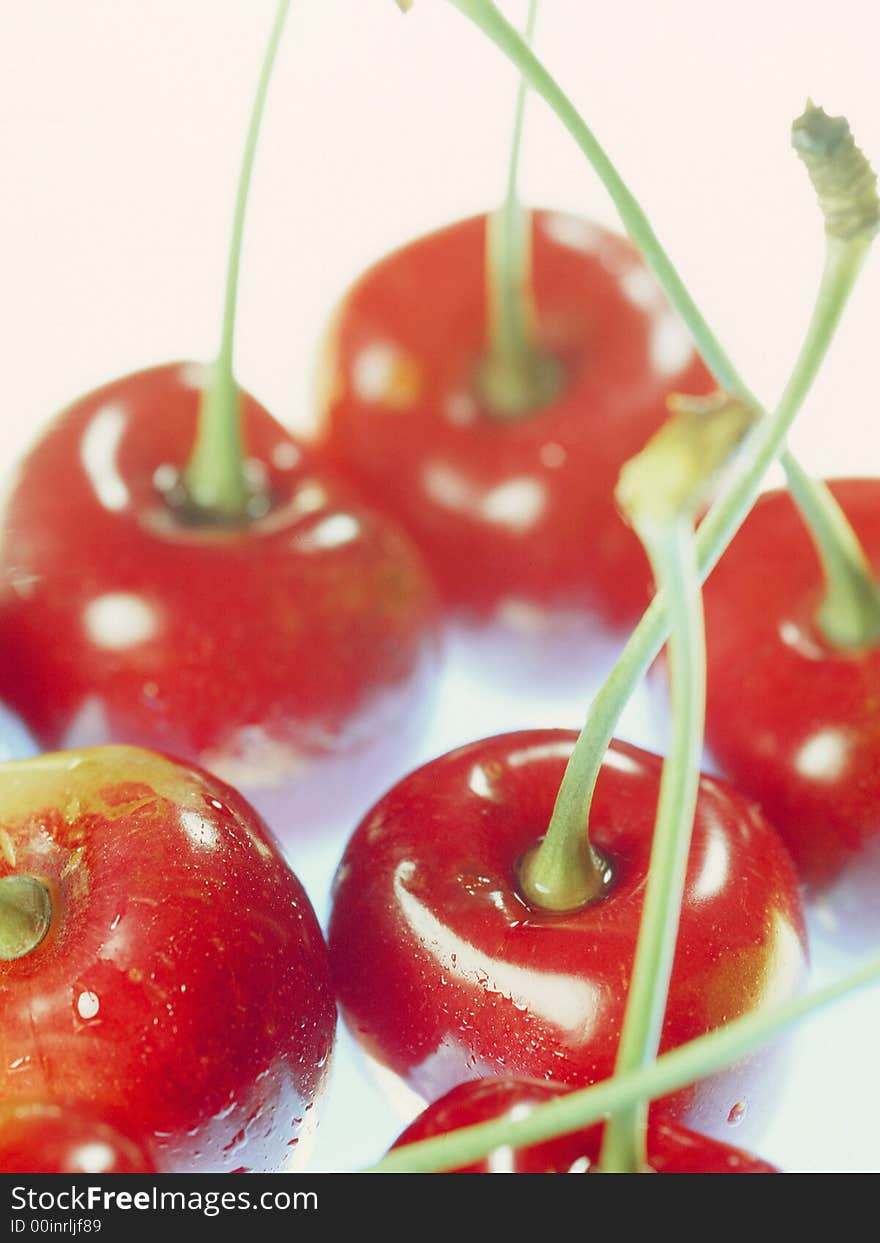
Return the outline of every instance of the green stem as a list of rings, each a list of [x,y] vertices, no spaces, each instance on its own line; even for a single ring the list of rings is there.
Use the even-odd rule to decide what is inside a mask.
[[[666,593],[659,591],[629,639],[609,678],[598,691],[566,769],[546,836],[531,865],[533,892],[552,895],[544,904],[553,910],[552,896],[560,886],[569,884],[564,872],[584,856],[583,840],[596,780],[622,710],[667,638],[669,621]],[[830,248],[811,320],[798,359],[774,414],[759,421],[740,453],[737,473],[724,489],[697,530],[697,548],[700,579],[705,581],[756,499],[764,475],[784,445],[790,429],[824,359],[866,253],[864,247]]]
[[[534,339],[535,311],[532,284],[531,251],[531,214],[523,208],[518,192],[518,177],[527,86],[526,78],[519,76],[506,194],[502,207],[487,219],[486,264],[489,311],[489,349],[477,367],[476,384],[486,408],[498,419],[512,419],[526,415],[548,402],[558,391],[563,377],[557,360],[537,346]],[[537,12],[537,0],[530,0],[524,41],[532,43]]]
[[[503,206],[496,215],[498,244],[491,248],[489,268],[492,279],[492,349],[503,355],[517,355],[529,346],[532,317],[528,294],[530,279],[530,250],[527,239],[529,215],[523,208],[518,192],[518,178],[526,97],[528,88],[525,77],[519,76],[506,194]],[[532,45],[537,11],[537,0],[530,1],[524,38],[528,45]]]
[[[509,57],[536,92],[540,94],[559,117],[597,173],[613,201],[626,230],[653,271],[670,302],[689,329],[697,349],[721,388],[748,404],[761,409],[698,308],[652,228],[645,213],[595,137],[562,89],[490,0],[451,0],[452,4],[484,32]],[[807,498],[803,484],[805,475],[786,451],[780,458],[794,497],[815,542],[826,578],[826,596],[816,620],[829,642],[839,647],[857,647],[875,639],[880,632],[880,591],[849,522],[824,483],[813,482]],[[850,236],[836,244],[859,247],[859,238]]]
[[[184,475],[191,504],[203,514],[234,521],[246,519],[251,492],[245,474],[240,421],[240,393],[234,374],[233,351],[241,250],[247,202],[255,154],[268,87],[291,0],[280,0],[265,54],[254,100],[238,184],[226,281],[221,343],[211,376],[202,396],[195,445]]]
[[[644,539],[654,567],[656,581],[664,586],[670,606],[671,636],[669,651],[673,731],[669,752],[663,767],[644,904],[614,1074],[625,1074],[649,1064],[657,1055],[673,963],[699,786],[705,710],[706,662],[702,601],[691,517],[680,517]],[[604,1133],[600,1164],[605,1172],[637,1172],[646,1165],[645,1140],[649,1099],[643,1097],[612,1116]]]
[[[786,454],[783,458],[790,492],[811,533],[823,572],[825,591],[816,619],[822,633],[831,645],[842,650],[859,648],[880,639],[880,589],[864,551],[849,521],[828,488],[807,474],[791,456]]]
[[[455,1169],[477,1162],[499,1147],[521,1147],[546,1141],[593,1124],[639,1100],[660,1098],[734,1063],[760,1049],[783,1030],[845,996],[880,979],[880,956],[842,979],[809,994],[767,1010],[755,1011],[657,1058],[650,1066],[614,1077],[533,1108],[526,1117],[516,1121],[500,1119],[474,1125],[396,1149],[367,1171],[373,1173],[413,1173]]]
[[[720,385],[735,395],[740,395],[735,386],[737,375],[734,367],[715,339],[655,234],[647,217],[593,133],[561,88],[517,32],[489,0],[449,0],[452,4],[485,33],[515,65],[529,84],[549,105],[565,126],[604,184],[626,229],[657,276],[667,295],[689,327],[702,354],[714,353],[715,363],[705,360],[713,371],[718,367]]]

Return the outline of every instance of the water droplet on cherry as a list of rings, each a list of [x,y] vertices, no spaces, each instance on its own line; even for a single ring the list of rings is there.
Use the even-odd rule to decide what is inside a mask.
[[[97,995],[89,990],[84,990],[78,996],[76,1002],[76,1009],[79,1016],[82,1020],[87,1021],[94,1019],[98,1014],[100,1007],[100,1002]]]

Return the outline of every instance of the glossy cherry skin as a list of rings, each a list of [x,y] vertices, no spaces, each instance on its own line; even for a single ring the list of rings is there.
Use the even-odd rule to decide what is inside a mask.
[[[5,510],[0,561],[0,695],[22,715],[44,747],[66,747],[116,741],[148,746],[193,760],[251,795],[281,833],[357,809],[406,769],[406,757],[429,707],[437,657],[434,590],[411,543],[315,468],[306,451],[251,398],[243,397],[244,434],[252,472],[268,503],[267,512],[236,528],[188,523],[169,499],[192,446],[203,368],[181,363],[132,374],[80,399],[52,423],[17,471]],[[283,816],[274,815],[273,793],[282,794]]]
[[[463,1083],[429,1106],[403,1133],[393,1147],[439,1136],[459,1128],[501,1118],[520,1121],[532,1107],[562,1096],[571,1090],[560,1084],[501,1077]],[[776,1168],[739,1149],[688,1130],[669,1121],[651,1117],[647,1137],[648,1173],[777,1173]],[[600,1157],[603,1128],[602,1123],[541,1143],[524,1147],[499,1149],[478,1163],[450,1171],[454,1173],[593,1173]]]
[[[562,388],[544,407],[522,417],[502,420],[488,412],[475,383],[476,368],[487,347],[486,216],[467,219],[417,240],[385,258],[361,277],[340,306],[327,340],[320,444],[325,461],[358,485],[366,499],[395,517],[423,551],[452,615],[473,628],[491,627],[493,647],[501,637],[522,638],[519,675],[532,647],[548,649],[533,657],[538,668],[551,664],[554,652],[571,677],[572,663],[558,648],[573,626],[581,648],[595,638],[599,618],[617,628],[633,624],[649,602],[653,581],[641,544],[616,511],[613,491],[622,462],[640,449],[666,416],[664,400],[671,391],[707,392],[713,383],[634,248],[626,240],[581,219],[540,210],[532,215],[532,248],[536,339],[562,366]]]
[[[137,1174],[155,1172],[155,1167],[140,1146],[127,1136],[103,1122],[89,1107],[77,1103],[13,1102],[0,1105],[0,1173]]]
[[[545,830],[576,734],[568,731],[533,731],[499,736],[463,747],[417,770],[381,799],[356,830],[338,869],[329,938],[333,976],[346,1021],[365,1050],[425,1100],[434,1100],[459,1082],[494,1075],[513,1075],[583,1086],[608,1077],[613,1069],[641,911],[661,768],[660,758],[620,742],[612,745],[599,778],[591,818],[593,843],[613,869],[613,881],[601,900],[575,913],[553,914],[529,907],[517,884],[517,864]],[[745,1012],[794,994],[805,972],[805,944],[797,881],[786,850],[757,808],[724,784],[705,777],[701,792],[661,1049],[677,1046]],[[751,1131],[773,1103],[774,1074],[760,1058],[684,1090],[666,1102],[672,1119],[709,1134],[727,1138],[734,1122]]]
[[[842,941],[866,946],[880,939],[880,643],[858,651],[837,651],[821,635],[814,619],[823,595],[823,578],[812,543],[788,493],[780,490],[761,497],[708,581],[705,593],[709,665],[706,737],[715,761],[742,790],[758,800],[786,842],[812,898],[819,902],[820,923]],[[880,480],[851,478],[830,485],[861,541],[876,573],[880,573]]]
[[[14,873],[36,878],[50,893],[53,920],[44,939],[24,957],[0,962],[0,1097],[8,1102],[52,1099],[87,1101],[98,1117],[147,1143],[158,1171],[273,1171],[284,1167],[310,1133],[314,1105],[324,1086],[337,1018],[323,937],[307,897],[260,818],[237,793],[209,775],[149,752],[126,746],[54,754],[4,767],[0,789],[0,820],[4,829],[0,877]]]

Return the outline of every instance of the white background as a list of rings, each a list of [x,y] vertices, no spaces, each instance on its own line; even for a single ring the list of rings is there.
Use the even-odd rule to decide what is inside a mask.
[[[177,357],[209,358],[216,347],[229,222],[250,98],[274,7],[268,0],[1,0],[0,16],[0,340],[3,346],[0,466],[7,467],[48,417],[80,392],[136,367]],[[876,9],[871,0],[742,0],[734,6],[695,0],[619,0],[613,5],[574,0],[543,0],[537,46],[626,175],[706,314],[754,390],[771,403],[784,382],[808,316],[822,260],[821,227],[804,172],[788,148],[788,126],[809,96],[832,112],[845,112],[864,149],[880,163]],[[314,353],[328,315],[348,281],[389,247],[425,230],[497,203],[503,185],[515,78],[496,51],[443,0],[419,0],[405,20],[390,0],[300,0],[293,7],[269,100],[254,182],[243,264],[237,359],[239,377],[283,422],[308,428]],[[786,1102],[760,1149],[792,1170],[878,1170],[876,1047],[880,1002],[875,990],[842,1006],[800,1032]],[[880,471],[876,362],[880,273],[875,255],[852,301],[845,324],[791,442],[806,465],[824,473]],[[613,209],[566,134],[539,100],[528,112],[523,168],[524,197],[615,224]],[[351,1169],[378,1157],[399,1127],[342,1046],[316,1156],[318,1168]],[[579,724],[585,704],[526,701],[472,685],[452,667],[443,688],[442,711],[425,755],[482,733],[531,724]],[[337,845],[302,860],[321,909]],[[628,717],[630,737],[651,741],[651,720],[638,704]],[[524,6],[510,2],[504,11],[519,21]],[[820,954],[818,972],[842,965]]]

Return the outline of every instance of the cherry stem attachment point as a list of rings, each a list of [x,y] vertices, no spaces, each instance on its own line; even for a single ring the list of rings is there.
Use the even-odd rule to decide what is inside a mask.
[[[561,120],[605,186],[626,229],[694,339],[696,347],[721,388],[748,405],[761,409],[697,306],[651,226],[644,211],[593,134],[562,89],[491,0],[449,0],[456,8],[482,30],[508,57]],[[810,103],[792,127],[793,146],[808,168],[825,219],[828,244],[827,266],[858,271],[880,223],[880,209],[873,170],[854,143],[844,118],[831,118]],[[808,477],[781,445],[777,452],[788,479],[793,496],[814,539],[826,577],[826,598],[816,620],[832,646],[857,647],[875,640],[880,632],[880,595],[851,526],[827,487],[817,480],[808,491],[803,481]]]
[[[204,515],[228,521],[245,521],[252,494],[245,471],[240,412],[240,393],[234,374],[234,334],[244,222],[254,160],[267,91],[291,0],[280,0],[259,76],[246,139],[235,205],[226,282],[224,309],[220,350],[202,395],[195,444],[184,476],[189,499],[194,509]]]
[[[548,847],[545,838],[529,850],[519,864],[518,875],[519,889],[530,904],[539,909],[562,913],[581,909],[600,899],[613,879],[612,868],[592,846],[586,833],[579,831],[574,833],[559,834]]]
[[[501,1146],[515,1148],[541,1143],[592,1125],[642,1099],[656,1099],[676,1091],[750,1055],[793,1024],[808,1017],[845,996],[880,980],[880,957],[875,957],[858,969],[826,987],[772,1008],[754,1011],[657,1058],[650,1066],[610,1078],[533,1108],[520,1120],[501,1119],[480,1123],[395,1149],[365,1173],[414,1173],[456,1169],[477,1162]]]
[[[51,924],[52,916],[52,906],[49,892],[39,880],[27,875],[11,874],[0,879],[0,961],[14,961],[31,953],[42,941]]]
[[[857,649],[880,640],[880,587],[863,549],[849,521],[834,497],[825,486],[806,473],[796,460],[787,456],[786,467],[789,490],[810,531],[822,569],[825,591],[816,616],[817,626],[832,647],[842,650]]]

